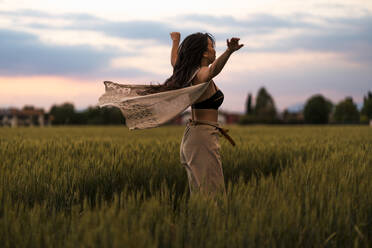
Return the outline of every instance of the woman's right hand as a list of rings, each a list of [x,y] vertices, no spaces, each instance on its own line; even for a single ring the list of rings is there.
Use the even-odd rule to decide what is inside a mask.
[[[180,33],[178,32],[172,32],[171,31],[170,36],[173,41],[180,41]]]

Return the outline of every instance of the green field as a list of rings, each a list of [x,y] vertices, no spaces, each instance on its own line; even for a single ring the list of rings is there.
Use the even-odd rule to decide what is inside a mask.
[[[190,197],[186,173],[179,163],[179,147],[184,127],[164,127],[148,130],[130,131],[125,127],[107,127],[0,128],[0,247],[372,247],[372,128],[364,126],[230,126],[230,132],[238,145],[234,148],[222,138],[222,159],[228,198],[226,205],[219,205],[198,195]]]

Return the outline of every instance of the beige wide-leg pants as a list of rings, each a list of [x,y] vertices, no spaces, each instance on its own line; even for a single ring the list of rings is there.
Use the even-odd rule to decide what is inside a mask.
[[[189,122],[185,129],[180,148],[180,157],[182,166],[186,169],[191,194],[194,192],[199,191],[211,195],[221,192],[226,195],[220,152],[219,133],[218,129],[216,127],[209,125],[201,125]],[[210,122],[211,125],[219,126],[219,124],[215,122]]]

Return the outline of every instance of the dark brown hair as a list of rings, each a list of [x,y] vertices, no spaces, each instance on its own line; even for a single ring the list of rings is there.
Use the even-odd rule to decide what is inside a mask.
[[[190,35],[185,38],[182,42],[178,49],[178,54],[176,62],[174,66],[173,72],[172,76],[167,79],[163,84],[159,85],[151,85],[144,91],[137,93],[143,95],[178,89],[190,86],[191,82],[189,82],[190,78],[201,65],[201,61],[203,54],[208,48],[208,38],[214,43],[216,43],[212,35],[208,33],[202,33],[198,32]]]

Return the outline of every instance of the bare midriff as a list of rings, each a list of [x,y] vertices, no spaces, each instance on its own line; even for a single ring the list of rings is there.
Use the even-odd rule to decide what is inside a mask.
[[[218,110],[214,109],[192,109],[194,120],[201,121],[206,121],[217,122],[218,118]]]

